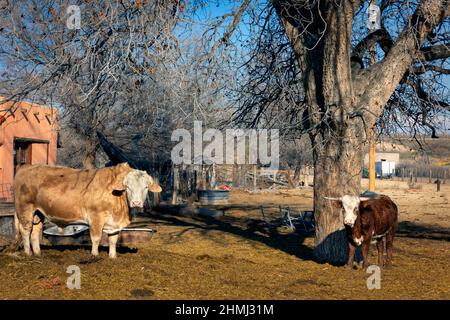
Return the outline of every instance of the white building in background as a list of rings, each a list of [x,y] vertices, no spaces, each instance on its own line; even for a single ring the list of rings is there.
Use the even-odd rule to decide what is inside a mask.
[[[395,170],[396,166],[400,163],[400,153],[396,152],[375,152],[375,167],[376,177],[379,178],[387,177],[395,175]],[[364,160],[364,167],[368,169],[369,163],[369,154],[366,154]]]
[[[396,163],[393,161],[380,160],[375,162],[375,167],[376,177],[388,177],[393,176],[395,175],[395,171]]]

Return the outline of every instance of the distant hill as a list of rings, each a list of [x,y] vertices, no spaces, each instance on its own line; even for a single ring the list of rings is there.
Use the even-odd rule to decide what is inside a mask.
[[[396,138],[389,141],[384,141],[376,147],[381,151],[378,152],[399,152],[401,161],[411,161],[424,162],[436,165],[450,165],[450,136],[443,136],[437,139],[433,139],[426,137],[420,137],[419,141],[420,145],[415,141],[408,138]]]

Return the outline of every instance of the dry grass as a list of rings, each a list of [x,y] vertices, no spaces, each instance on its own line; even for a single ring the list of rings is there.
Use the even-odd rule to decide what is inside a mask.
[[[0,254],[0,298],[5,299],[356,299],[450,299],[450,241],[407,238],[407,227],[420,226],[426,231],[445,231],[450,229],[449,208],[449,185],[444,185],[440,193],[436,193],[426,184],[419,190],[412,190],[406,194],[400,189],[388,189],[389,185],[384,183],[382,191],[390,195],[399,205],[401,222],[405,231],[395,240],[394,267],[382,271],[381,290],[368,290],[366,284],[368,275],[362,270],[350,270],[326,264],[318,264],[312,260],[313,238],[303,238],[298,234],[269,234],[264,228],[257,211],[232,210],[219,220],[196,217],[175,216],[167,214],[153,214],[152,223],[158,232],[151,241],[132,250],[123,248],[116,260],[109,260],[105,251],[101,252],[101,260],[95,261],[89,259],[89,248],[44,248],[42,257],[25,257],[21,254]],[[312,203],[312,192],[306,189],[301,191],[283,191],[264,194],[232,193],[231,203],[269,203],[310,207]],[[70,265],[78,265],[82,271],[81,290],[70,290],[66,288],[67,273],[66,268]],[[376,262],[376,250],[372,245],[370,261]]]

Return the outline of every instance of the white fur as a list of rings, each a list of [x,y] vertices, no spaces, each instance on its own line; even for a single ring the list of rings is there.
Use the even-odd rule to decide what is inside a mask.
[[[354,212],[355,209],[359,207],[360,201],[360,197],[358,196],[344,195],[342,198],[342,203],[344,210],[344,224],[348,225],[352,227],[353,227],[357,217],[355,213]]]
[[[142,208],[145,202],[148,191],[148,185],[154,182],[153,181],[152,177],[148,175],[145,171],[138,170],[134,170],[125,177],[123,182],[126,187],[127,191],[127,195],[128,203],[130,207],[138,207]]]
[[[362,235],[360,238],[355,238],[353,239],[355,243],[359,246],[361,245],[364,239]]]

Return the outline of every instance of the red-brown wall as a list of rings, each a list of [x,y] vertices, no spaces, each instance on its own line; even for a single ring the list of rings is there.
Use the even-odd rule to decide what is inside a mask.
[[[0,200],[11,200],[11,196],[10,189],[12,185],[14,170],[14,143],[15,139],[31,140],[31,160],[32,164],[42,163],[52,165],[56,165],[57,143],[57,132],[58,128],[56,118],[57,113],[55,108],[51,108],[44,106],[26,102],[10,102],[0,105],[0,110],[10,109],[14,112],[4,111],[0,111],[0,185]]]

